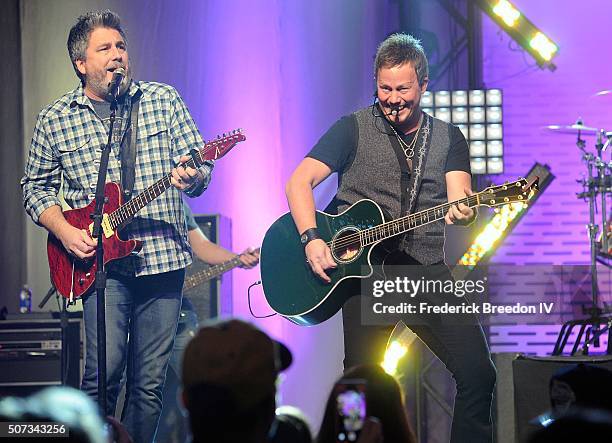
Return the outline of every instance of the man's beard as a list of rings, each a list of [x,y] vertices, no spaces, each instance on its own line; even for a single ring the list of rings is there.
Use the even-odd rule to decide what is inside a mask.
[[[96,96],[103,98],[107,101],[111,101],[111,98],[108,92],[109,83],[106,79],[106,71],[101,72],[96,72],[90,76],[86,76],[86,85],[94,92]],[[127,90],[131,81],[131,71],[128,67],[126,71],[126,75],[119,86],[118,97],[124,94]]]

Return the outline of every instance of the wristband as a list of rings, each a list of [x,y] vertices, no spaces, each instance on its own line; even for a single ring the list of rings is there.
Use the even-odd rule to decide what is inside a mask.
[[[321,239],[321,237],[318,232],[317,228],[316,227],[314,228],[310,228],[305,231],[301,234],[300,239],[301,242],[304,247],[311,241],[317,239]]]

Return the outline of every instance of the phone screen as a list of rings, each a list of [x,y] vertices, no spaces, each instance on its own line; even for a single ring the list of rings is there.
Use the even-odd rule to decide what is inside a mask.
[[[366,417],[366,381],[359,379],[344,379],[335,385],[334,391],[336,400],[336,440],[339,442],[355,442],[358,438]]]

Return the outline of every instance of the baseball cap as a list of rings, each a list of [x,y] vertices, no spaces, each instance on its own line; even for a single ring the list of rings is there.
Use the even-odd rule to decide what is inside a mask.
[[[278,373],[288,368],[292,361],[292,354],[285,345],[271,338],[264,332],[248,322],[236,319],[209,322],[204,325],[189,342],[183,355],[182,382],[186,390],[193,387],[205,385],[225,388],[231,393],[237,407],[242,410],[246,410],[256,405],[276,392],[275,384]]]

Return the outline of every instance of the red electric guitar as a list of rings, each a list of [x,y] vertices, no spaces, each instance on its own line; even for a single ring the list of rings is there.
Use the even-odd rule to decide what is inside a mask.
[[[118,236],[118,231],[128,223],[137,212],[164,192],[171,187],[171,173],[164,177],[124,204],[120,184],[110,182],[105,184],[105,200],[102,227],[105,265],[110,262],[139,252],[142,247],[142,242],[138,240],[121,240]],[[71,301],[81,296],[89,290],[94,282],[97,267],[95,257],[85,260],[79,260],[68,253],[59,239],[49,233],[47,248],[51,279],[58,293]],[[198,152],[200,163],[206,160],[216,160],[222,157],[238,143],[247,139],[239,129],[207,143]],[[93,227],[91,216],[95,208],[95,200],[84,208],[68,210],[63,212],[65,218],[74,227],[88,230],[91,234]],[[195,167],[194,159],[190,158],[186,166]]]

